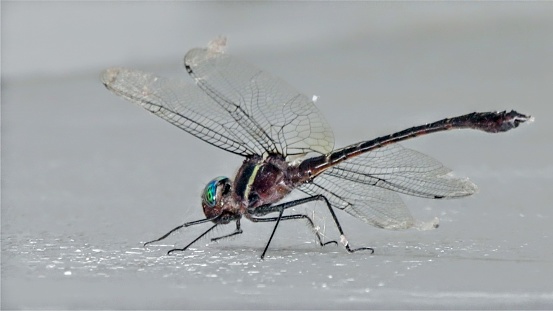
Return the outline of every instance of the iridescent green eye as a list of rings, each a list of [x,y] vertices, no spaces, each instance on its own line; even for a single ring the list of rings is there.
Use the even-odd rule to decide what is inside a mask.
[[[216,205],[217,201],[217,188],[219,184],[223,181],[229,179],[226,177],[217,177],[208,183],[204,190],[203,196],[203,200],[206,205],[210,207],[214,207]]]
[[[211,181],[207,186],[205,190],[204,197],[206,202],[208,206],[212,206],[211,207],[215,205],[215,195],[217,184],[217,182],[215,181]]]

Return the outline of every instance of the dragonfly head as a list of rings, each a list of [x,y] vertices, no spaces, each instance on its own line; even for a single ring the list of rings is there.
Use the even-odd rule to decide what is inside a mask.
[[[220,176],[210,181],[206,186],[202,194],[202,205],[204,213],[207,218],[212,218],[219,217],[213,221],[222,224],[230,222],[233,218],[224,208],[228,198],[231,196],[231,191],[232,185],[230,179],[226,177]]]

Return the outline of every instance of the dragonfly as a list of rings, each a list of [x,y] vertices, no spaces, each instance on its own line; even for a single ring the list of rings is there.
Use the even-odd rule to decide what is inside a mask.
[[[363,250],[375,253],[372,247],[351,248],[334,210],[341,210],[372,226],[387,229],[406,229],[416,227],[417,223],[398,194],[434,199],[464,198],[476,192],[477,186],[467,179],[453,177],[450,170],[431,157],[401,146],[398,142],[427,134],[455,129],[472,129],[492,133],[506,132],[534,118],[514,111],[475,112],[409,128],[392,134],[334,149],[334,136],[330,126],[316,106],[313,99],[302,94],[285,82],[247,62],[225,52],[226,38],[217,38],[203,48],[195,48],[187,52],[184,58],[185,69],[196,83],[160,77],[148,72],[117,67],[105,70],[101,76],[102,84],[115,94],[138,105],[205,142],[231,153],[245,157],[233,180],[222,175],[208,182],[200,198],[205,218],[181,224],[157,239],[147,242],[144,246],[164,239],[176,231],[187,227],[211,222],[210,227],[186,246],[169,250],[167,254],[186,250],[217,227],[234,223],[235,229],[232,233],[212,238],[216,241],[242,234],[241,221],[243,217],[255,223],[275,223],[261,256],[263,260],[281,221],[300,220],[311,226],[320,246],[339,243],[335,240],[324,243],[310,216],[300,213],[285,213],[290,208],[316,201],[324,202],[339,233],[340,242],[349,253]],[[303,191],[304,197],[289,201],[284,199],[295,190]]]

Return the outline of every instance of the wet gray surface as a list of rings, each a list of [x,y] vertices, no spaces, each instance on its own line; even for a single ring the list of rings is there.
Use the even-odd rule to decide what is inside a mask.
[[[552,187],[553,182],[551,105],[553,76],[553,5],[549,3],[438,4],[328,3],[231,5],[183,3],[18,4],[2,3],[2,114],[1,309],[53,308],[57,309],[294,308],[342,309],[393,308],[481,308],[510,309],[553,308]],[[504,134],[493,135],[468,131],[448,132],[415,139],[403,144],[439,159],[459,176],[469,176],[479,187],[479,193],[463,200],[435,201],[403,197],[415,217],[424,220],[440,217],[440,229],[428,231],[386,231],[372,228],[346,214],[337,212],[352,246],[373,246],[377,252],[349,254],[340,246],[319,247],[305,224],[282,223],[264,261],[258,259],[273,226],[243,222],[244,235],[218,244],[203,240],[188,251],[173,257],[163,255],[175,245],[183,246],[206,227],[190,228],[147,250],[140,245],[181,223],[202,218],[200,194],[206,182],[218,175],[232,176],[242,160],[202,142],[107,92],[98,80],[103,68],[118,65],[153,71],[166,76],[184,75],[181,58],[190,47],[202,46],[220,33],[229,37],[229,51],[281,77],[308,95],[319,95],[317,104],[334,129],[337,147],[446,117],[477,111],[513,109],[536,116],[536,122]],[[322,204],[313,204],[304,211],[314,216],[327,240],[339,238]],[[215,234],[233,231],[232,225]]]

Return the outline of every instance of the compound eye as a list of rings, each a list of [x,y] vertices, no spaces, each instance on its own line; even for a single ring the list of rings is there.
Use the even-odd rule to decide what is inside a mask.
[[[217,204],[218,194],[217,196],[218,187],[221,183],[225,183],[228,178],[224,177],[218,177],[209,182],[206,186],[203,193],[202,197],[203,203],[209,207],[213,207]],[[228,186],[230,190],[230,187],[227,182],[223,190],[223,195],[227,190],[227,186]]]

